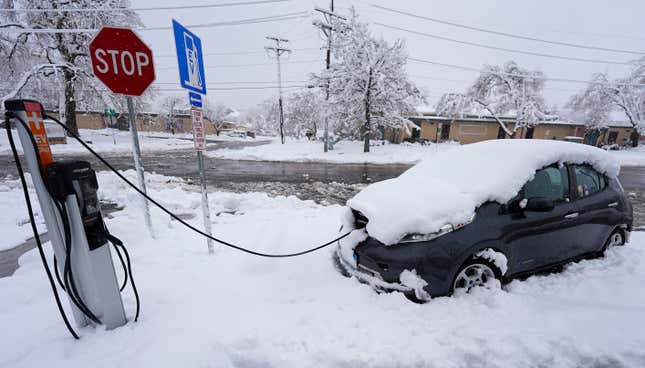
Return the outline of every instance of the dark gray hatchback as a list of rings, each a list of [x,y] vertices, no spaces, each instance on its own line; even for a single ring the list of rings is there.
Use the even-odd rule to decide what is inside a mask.
[[[631,205],[617,179],[607,177],[588,165],[569,164],[561,165],[554,164],[537,171],[533,179],[526,183],[516,197],[506,203],[487,202],[478,207],[471,222],[455,226],[448,226],[435,233],[423,235],[415,234],[406,236],[397,244],[388,246],[369,236],[354,247],[352,261],[343,256],[339,246],[337,261],[344,273],[354,275],[380,289],[404,291],[410,298],[423,299],[424,292],[434,297],[449,295],[459,289],[469,290],[475,286],[485,285],[496,278],[502,282],[586,257],[601,255],[608,247],[622,245],[629,240],[633,217]],[[403,282],[401,274],[407,270],[414,270],[421,282],[422,290]],[[368,219],[358,211],[353,210],[355,229],[365,228]]]

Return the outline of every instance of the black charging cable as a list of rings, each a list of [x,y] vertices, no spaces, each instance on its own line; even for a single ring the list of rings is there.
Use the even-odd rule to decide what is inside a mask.
[[[295,257],[311,253],[331,245],[344,238],[350,235],[351,231],[344,234],[330,241],[316,247],[294,253],[276,254],[264,253],[248,249],[225,241],[212,236],[195,227],[179,217],[171,211],[149,196],[126,178],[100,155],[96,152],[87,144],[64,124],[57,119],[49,115],[44,115],[44,118],[51,119],[64,129],[69,135],[75,139],[107,167],[117,175],[122,180],[140,194],[156,206],[175,220],[191,230],[205,237],[215,241],[221,244],[246,253],[262,257],[273,258],[284,258]]]
[[[56,200],[54,200],[55,203],[63,223],[65,248],[66,254],[63,274],[63,278],[67,293],[74,304],[88,319],[97,324],[103,324],[100,320],[91,310],[83,300],[77,288],[73,273],[73,269],[71,265],[72,253],[71,228],[66,207],[64,202]]]
[[[11,127],[10,117],[18,117],[11,112],[5,112],[5,119],[6,129],[14,159],[19,175],[22,186],[32,229],[41,260],[45,269],[59,312],[63,320],[65,325],[70,333],[75,339],[79,339],[78,335],[71,325],[62,305],[55,282],[48,264],[38,230],[36,226],[36,223],[25,177],[15,144]],[[28,134],[34,148],[38,147],[32,135]],[[28,132],[30,131],[22,119],[17,119]]]

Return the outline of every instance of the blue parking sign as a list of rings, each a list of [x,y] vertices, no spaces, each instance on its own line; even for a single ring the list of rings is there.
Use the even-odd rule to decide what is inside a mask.
[[[201,95],[197,93],[189,91],[189,99],[190,105],[198,108],[202,108],[203,105]]]
[[[206,88],[201,40],[197,36],[173,19],[173,26],[181,86],[186,89],[206,95]]]

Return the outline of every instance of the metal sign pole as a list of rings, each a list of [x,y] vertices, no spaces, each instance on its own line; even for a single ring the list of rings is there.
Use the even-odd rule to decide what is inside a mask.
[[[208,235],[212,235],[209,204],[208,201],[203,153],[206,147],[206,141],[203,117],[202,104],[200,95],[191,92],[189,95],[189,99],[192,105],[191,110],[192,122],[193,128],[194,146],[197,153],[199,177],[200,177],[201,199],[201,204],[205,231]],[[207,238],[207,245],[209,254],[214,254],[214,247],[212,239]]]
[[[127,100],[130,130],[132,137],[133,152],[139,187],[143,192],[147,194],[146,186],[145,183],[144,170],[141,159],[141,154],[137,130],[135,113],[133,100],[131,96],[126,96]],[[144,213],[146,225],[151,236],[155,239],[150,213],[149,204],[147,198],[141,197],[143,201]]]
[[[199,176],[200,176],[201,196],[202,208],[204,225],[205,231],[208,235],[212,235],[212,230],[210,216],[210,212],[206,187],[205,168],[203,156],[203,152],[198,149],[197,153]],[[209,254],[214,254],[214,247],[213,240],[207,237],[207,245]]]

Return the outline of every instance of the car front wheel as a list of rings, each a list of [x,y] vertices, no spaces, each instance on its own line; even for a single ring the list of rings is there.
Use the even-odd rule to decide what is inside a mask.
[[[497,267],[492,263],[484,259],[477,258],[470,261],[463,266],[457,274],[453,283],[453,293],[463,292],[467,292],[476,287],[485,287],[489,288],[498,287],[501,285],[501,273]]]
[[[622,231],[620,230],[615,230],[609,237],[606,242],[603,251],[603,253],[607,251],[609,249],[616,246],[621,246],[625,244],[625,239]]]

